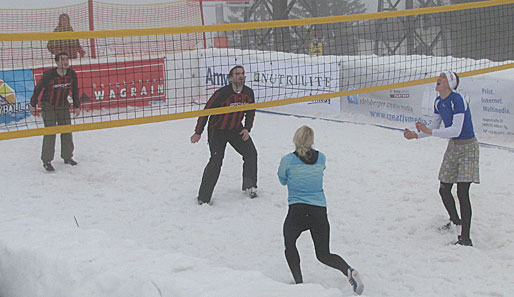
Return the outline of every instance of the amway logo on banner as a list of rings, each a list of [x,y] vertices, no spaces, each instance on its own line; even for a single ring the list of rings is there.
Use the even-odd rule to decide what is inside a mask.
[[[299,97],[331,92],[337,92],[339,89],[339,69],[336,65],[329,68],[325,65],[322,70],[318,64],[299,63],[280,61],[260,61],[252,60],[242,65],[245,69],[246,73],[246,85],[250,87],[254,90],[257,102],[269,101]],[[227,57],[218,57],[210,59],[202,59],[200,74],[201,80],[205,87],[202,88],[204,97],[208,98],[220,87],[229,84],[229,78],[228,74],[231,68],[236,65],[231,65],[228,61],[234,60]],[[303,103],[312,106],[313,104],[320,105],[332,105],[329,109],[333,109],[339,113],[339,100],[337,98]]]
[[[77,72],[81,104],[84,110],[132,106],[148,106],[154,103],[166,101],[165,90],[166,90],[165,69],[164,58],[135,61],[78,65],[71,68]],[[36,82],[42,77],[42,73],[50,68],[39,68],[34,70],[34,78]]]

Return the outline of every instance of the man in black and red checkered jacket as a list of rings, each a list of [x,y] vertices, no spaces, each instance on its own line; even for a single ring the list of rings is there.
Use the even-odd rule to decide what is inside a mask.
[[[40,94],[42,93],[41,100],[41,108],[43,120],[45,127],[60,125],[71,125],[70,108],[70,104],[67,99],[70,94],[73,100],[73,110],[76,117],[80,114],[80,105],[77,75],[75,71],[69,68],[69,58],[67,52],[62,52],[55,56],[57,67],[44,72],[42,78],[35,87],[34,91],[30,104],[30,112],[34,117],[36,114],[36,108]],[[42,152],[41,158],[43,162],[43,166],[47,171],[51,172],[55,170],[51,163],[54,157],[56,134],[52,135],[45,135],[43,139]],[[61,156],[64,160],[64,164],[77,165],[76,161],[72,159],[74,147],[73,141],[71,133],[63,133],[61,136]]]
[[[208,141],[211,154],[210,159],[204,170],[202,180],[197,199],[199,204],[211,204],[211,200],[212,194],[220,173],[227,142],[240,154],[243,156],[243,175],[242,190],[251,198],[257,197],[257,152],[254,144],[249,134],[252,128],[255,115],[255,110],[247,110],[215,115],[199,117],[196,125],[194,134],[191,137],[191,143],[197,143],[200,139],[205,126],[208,121]],[[252,89],[245,85],[245,69],[241,66],[234,66],[229,73],[229,78],[230,84],[219,89],[211,96],[204,109],[234,106],[255,103],[254,93]]]

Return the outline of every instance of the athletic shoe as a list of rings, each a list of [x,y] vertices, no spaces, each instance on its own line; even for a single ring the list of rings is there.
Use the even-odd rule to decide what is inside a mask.
[[[74,166],[78,164],[76,161],[71,158],[68,159],[63,161],[65,162],[63,163]]]
[[[358,295],[361,295],[364,289],[364,286],[356,270],[352,268],[350,268],[349,267],[347,276],[349,282],[352,287],[353,291]]]
[[[456,224],[451,221],[448,222],[448,223],[438,228],[438,231],[441,232],[448,232],[455,231],[457,234],[460,233],[460,224]]]
[[[55,170],[51,163],[52,162],[44,162],[43,165],[44,169],[49,172],[54,172]]]
[[[469,246],[473,246],[471,239],[467,238],[468,239],[464,238],[462,238],[459,234],[458,239],[458,240],[459,241],[455,242],[455,245]]]
[[[257,189],[256,187],[252,187],[247,189],[246,188],[245,192],[248,197],[252,199],[256,198],[257,196],[258,198]]]
[[[205,204],[210,205],[212,205],[212,200],[207,202],[202,200],[199,198],[197,198],[198,204],[201,205]]]

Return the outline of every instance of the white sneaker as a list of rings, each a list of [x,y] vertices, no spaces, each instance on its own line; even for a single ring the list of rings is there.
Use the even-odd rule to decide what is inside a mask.
[[[206,204],[212,206],[213,204],[212,200],[211,200],[208,202],[202,200],[198,198],[197,197],[198,204],[201,205]]]
[[[458,234],[460,234],[461,225],[460,224],[458,225],[454,223],[451,221],[449,221],[449,222],[442,226],[438,228],[438,231],[441,232],[448,232]]]
[[[253,199],[257,197],[258,197],[257,190],[257,188],[255,187],[251,187],[253,188],[249,188],[245,190],[246,195],[250,198]]]
[[[353,268],[349,268],[347,277],[349,282],[352,287],[353,291],[358,295],[361,295],[364,289],[364,286],[361,280],[360,279],[358,272],[354,269]]]

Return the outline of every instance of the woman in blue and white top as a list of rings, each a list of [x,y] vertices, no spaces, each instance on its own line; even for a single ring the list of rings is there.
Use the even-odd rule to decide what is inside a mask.
[[[431,125],[427,126],[421,122],[416,123],[417,132],[405,128],[404,137],[408,139],[417,139],[432,135],[438,137],[450,139],[443,159],[439,173],[440,187],[439,192],[451,221],[439,229],[448,230],[455,226],[462,225],[461,233],[456,244],[468,246],[473,246],[470,237],[470,228],[472,211],[469,196],[469,190],[471,182],[480,183],[479,174],[479,146],[475,136],[468,102],[456,91],[460,80],[456,72],[446,71],[441,73],[437,81],[436,88],[439,94],[434,103],[434,113]],[[457,194],[459,201],[461,218],[459,218],[451,191],[452,185],[457,183]],[[444,123],[444,128],[439,127]]]
[[[310,230],[314,245],[317,259],[321,262],[342,272],[348,279],[355,293],[361,294],[364,287],[356,270],[350,267],[339,255],[329,253],[329,238],[330,228],[327,216],[326,202],[323,187],[323,173],[325,169],[325,155],[313,149],[314,133],[310,127],[302,126],[296,131],[293,141],[296,147],[295,151],[284,156],[281,160],[278,172],[280,183],[288,186],[288,198],[289,210],[283,226],[286,259],[295,280],[297,284],[303,282],[300,266],[300,258],[296,245],[296,241],[303,231]]]

